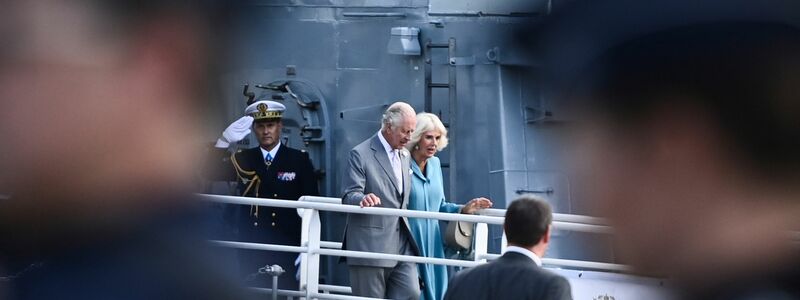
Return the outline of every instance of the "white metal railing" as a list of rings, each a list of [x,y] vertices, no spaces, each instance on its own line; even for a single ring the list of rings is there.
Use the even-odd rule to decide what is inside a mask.
[[[281,295],[295,297],[302,294],[306,298],[333,299],[370,299],[346,295],[327,294],[322,292],[350,293],[350,287],[319,284],[320,255],[395,260],[415,263],[467,267],[471,267],[484,263],[489,259],[494,259],[500,255],[488,253],[488,224],[502,225],[504,218],[504,210],[494,209],[481,211],[478,215],[457,214],[397,209],[378,207],[362,207],[351,205],[341,205],[341,199],[325,197],[303,196],[298,201],[218,195],[199,194],[202,200],[232,204],[253,205],[287,208],[296,208],[302,217],[301,242],[300,246],[294,246],[226,241],[211,241],[217,245],[234,248],[302,253],[300,268],[300,291],[277,291]],[[343,250],[341,243],[321,240],[321,225],[319,211],[323,211],[443,220],[450,221],[464,221],[476,223],[474,246],[474,260],[461,260]],[[584,216],[561,214],[554,214],[553,229],[597,233],[612,233],[611,229],[602,219]],[[543,264],[561,267],[574,267],[617,272],[628,270],[625,265],[574,260],[543,258]],[[260,288],[256,291],[272,291]]]
[[[581,215],[569,214],[553,213],[553,221],[587,224],[598,225],[608,225],[604,219],[595,217]],[[477,212],[480,215],[496,216],[503,217],[505,214],[506,210],[502,209],[493,209],[483,209]]]

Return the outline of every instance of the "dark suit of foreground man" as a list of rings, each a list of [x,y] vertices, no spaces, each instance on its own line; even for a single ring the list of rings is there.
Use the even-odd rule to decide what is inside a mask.
[[[404,147],[408,142],[416,125],[416,117],[413,108],[406,103],[398,102],[391,105],[383,115],[381,130],[374,136],[353,148],[350,152],[348,168],[343,181],[344,192],[343,203],[364,207],[375,206],[406,209],[411,185],[409,177],[410,156]],[[378,298],[403,299],[418,299],[420,294],[416,264],[389,260],[376,260],[357,258],[347,258],[349,269],[351,286],[354,295]],[[419,251],[411,235],[407,219],[398,217],[360,214],[348,214],[343,249],[350,250],[392,254],[418,255]]]
[[[280,142],[280,134],[282,127],[282,114],[285,109],[285,105],[272,101],[258,101],[245,108],[245,116],[234,122],[225,130],[215,146],[222,165],[216,173],[223,180],[237,181],[240,195],[251,197],[296,200],[304,195],[318,195],[318,187],[309,156],[306,152],[288,147]],[[233,237],[238,241],[299,246],[301,233],[301,220],[295,209],[239,205],[232,208],[232,218],[237,234]],[[297,290],[299,285],[295,279],[296,268],[294,264],[297,254],[285,252],[268,252],[256,250],[239,250],[240,269],[243,276],[254,273],[262,266],[278,264],[287,272],[279,279],[279,288]],[[225,150],[229,145],[246,137],[252,130],[260,146],[230,154]],[[260,277],[254,282],[246,282],[247,285],[264,286],[271,282],[268,277]]]
[[[457,273],[450,282],[445,298],[454,300],[459,299],[528,299],[532,300],[567,299],[572,299],[570,285],[566,279],[542,268],[540,258],[544,255],[549,243],[552,214],[549,205],[543,201],[533,198],[524,197],[515,201],[508,207],[504,224],[504,230],[507,236],[509,246],[505,254],[496,260],[480,266]]]

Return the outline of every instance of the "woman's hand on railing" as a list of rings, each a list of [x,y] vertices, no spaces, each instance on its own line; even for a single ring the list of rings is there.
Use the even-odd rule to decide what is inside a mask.
[[[468,214],[473,214],[478,210],[492,207],[493,203],[488,199],[483,197],[479,197],[471,200],[461,209],[461,213]]]

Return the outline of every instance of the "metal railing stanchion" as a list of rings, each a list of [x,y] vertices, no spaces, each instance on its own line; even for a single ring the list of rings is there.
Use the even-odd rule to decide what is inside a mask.
[[[309,235],[311,223],[311,219],[312,211],[308,209],[298,209],[298,211],[302,211],[301,216],[301,238],[300,245],[307,248],[309,244]],[[306,289],[308,282],[308,250],[300,254],[301,262],[299,267],[300,275],[300,289],[302,290]]]
[[[476,226],[474,236],[475,237],[474,244],[475,244],[474,259],[475,262],[485,263],[487,259],[481,258],[488,253],[488,225],[485,223],[477,223]]]
[[[306,281],[306,292],[308,297],[319,292],[319,280],[320,254],[319,254],[321,238],[321,223],[318,210],[312,209],[308,209],[309,215],[306,216],[310,219],[309,225],[308,246],[307,260],[306,273],[307,278]]]

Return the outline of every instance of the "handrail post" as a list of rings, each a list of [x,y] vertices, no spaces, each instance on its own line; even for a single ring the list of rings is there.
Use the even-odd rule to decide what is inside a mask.
[[[319,211],[315,209],[307,209],[310,215],[309,218],[310,220],[308,230],[308,246],[306,274],[306,295],[309,300],[311,295],[316,295],[319,291],[320,254],[319,254],[321,239],[321,223],[319,213]]]
[[[311,209],[297,209],[301,217],[301,235],[300,246],[309,247],[309,230],[312,220],[313,213]],[[300,253],[301,260],[299,268],[300,272],[300,291],[306,290],[308,282],[308,253]],[[299,201],[303,201],[303,197],[301,197]]]
[[[479,262],[486,262],[486,256],[488,253],[488,225],[485,223],[477,223],[475,231],[475,246],[474,261]]]
[[[501,242],[501,250],[500,252],[501,254],[505,253],[507,246],[507,238],[505,232],[503,232]]]

